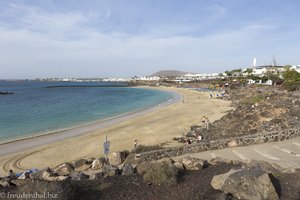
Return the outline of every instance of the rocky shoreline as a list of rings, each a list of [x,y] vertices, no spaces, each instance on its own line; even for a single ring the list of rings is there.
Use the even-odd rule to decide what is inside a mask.
[[[13,199],[8,195],[19,194],[29,195],[32,194],[38,195],[47,194],[55,195],[55,199],[158,199],[218,199],[222,200],[231,199],[284,199],[295,200],[300,198],[300,183],[298,180],[300,177],[300,170],[287,169],[283,169],[276,165],[258,161],[253,161],[246,164],[239,161],[227,160],[218,157],[208,161],[188,156],[176,162],[170,158],[166,158],[158,161],[146,161],[142,162],[137,158],[135,153],[130,153],[123,151],[111,153],[107,162],[104,158],[91,159],[87,160],[83,159],[78,160],[73,163],[65,163],[52,169],[48,168],[39,171],[25,172],[17,178],[4,178],[0,179],[0,193],[7,195],[5,199]]]

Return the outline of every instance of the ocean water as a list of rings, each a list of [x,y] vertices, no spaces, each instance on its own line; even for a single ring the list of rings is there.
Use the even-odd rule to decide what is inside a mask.
[[[0,142],[41,134],[49,133],[73,127],[124,114],[148,108],[174,98],[174,94],[162,91],[149,89],[135,88],[124,87],[124,83],[109,83],[99,82],[95,83],[53,82],[23,81],[0,81],[0,91],[6,91],[15,92],[15,94],[9,95],[0,95]]]

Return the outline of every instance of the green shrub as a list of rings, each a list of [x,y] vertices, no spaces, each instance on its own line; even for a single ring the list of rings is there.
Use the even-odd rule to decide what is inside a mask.
[[[296,72],[298,71],[292,70],[288,70],[283,74],[284,80],[284,85],[285,89],[287,89],[289,91],[294,91],[300,88],[300,73]]]
[[[159,163],[151,163],[151,164],[144,175],[144,181],[151,182],[158,185],[167,185],[176,184],[177,182],[177,177],[178,171],[174,165],[170,165],[165,163],[161,163],[157,162]]]
[[[258,103],[265,99],[266,97],[263,95],[256,95],[254,96],[250,97],[252,98],[246,99],[242,102],[245,104],[247,104],[252,105],[256,103]]]
[[[285,89],[292,92],[293,91],[295,91],[300,88],[300,81],[298,82],[285,82],[284,85]]]

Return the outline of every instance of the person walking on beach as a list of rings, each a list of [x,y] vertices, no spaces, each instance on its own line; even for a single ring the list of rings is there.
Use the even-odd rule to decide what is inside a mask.
[[[202,118],[202,127],[205,127],[206,117],[204,115]]]
[[[205,125],[205,126],[208,131],[209,127],[209,120],[206,116]]]
[[[138,145],[138,140],[135,140],[134,143],[134,145],[135,151]]]

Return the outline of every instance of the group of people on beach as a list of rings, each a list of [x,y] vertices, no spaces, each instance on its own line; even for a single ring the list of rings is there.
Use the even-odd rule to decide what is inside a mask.
[[[198,143],[199,142],[202,140],[202,136],[199,134],[198,136],[197,134],[196,140],[194,140],[192,141],[190,138],[186,138],[185,141],[185,143],[189,145],[193,143],[193,142],[194,141]]]
[[[199,142],[203,139],[201,134],[200,133],[196,134],[198,133],[193,133],[193,138],[194,136],[195,140],[191,140],[190,138],[186,138],[182,141],[185,142],[187,144],[191,144],[194,142],[192,141]],[[203,116],[201,121],[202,123],[202,128],[207,129],[208,131],[209,127],[209,121],[208,117],[204,116]]]
[[[203,116],[202,119],[202,127],[207,129],[208,131],[209,127],[209,119],[205,116]]]
[[[216,97],[224,97],[224,93],[218,94],[217,92]],[[210,94],[210,98],[213,98],[213,94],[211,92]]]
[[[8,176],[3,177],[7,180],[12,180],[17,179],[21,177],[26,178],[28,178],[30,174],[38,171],[38,169],[37,168],[33,168],[19,173],[15,173],[11,168],[9,171]]]

